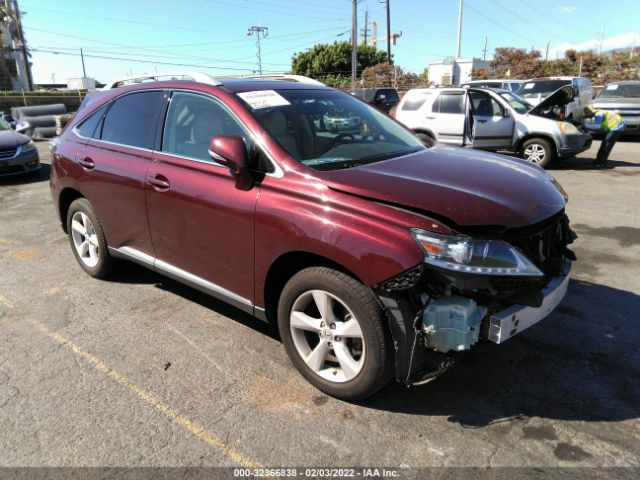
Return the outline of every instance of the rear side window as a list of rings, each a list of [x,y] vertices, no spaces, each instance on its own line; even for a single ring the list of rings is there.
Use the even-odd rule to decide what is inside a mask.
[[[151,91],[128,94],[116,100],[107,113],[103,123],[101,140],[139,148],[151,148],[155,130],[157,117],[163,98],[163,91]]]
[[[462,93],[456,93],[444,93],[439,96],[434,103],[433,108],[433,112],[439,113],[458,114],[463,113],[463,99],[464,97]]]
[[[427,99],[427,95],[418,94],[420,95],[415,95],[410,97],[406,99],[402,106],[402,111],[416,111],[420,109]]]
[[[100,134],[100,129],[96,128],[100,124],[106,110],[107,106],[103,106],[97,110],[81,123],[77,128],[77,133],[81,136],[85,138],[99,138]]]

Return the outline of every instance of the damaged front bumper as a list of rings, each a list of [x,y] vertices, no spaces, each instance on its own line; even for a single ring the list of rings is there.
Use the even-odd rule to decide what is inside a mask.
[[[488,329],[487,338],[488,340],[499,344],[537,323],[549,315],[559,304],[566,294],[569,283],[572,264],[570,261],[566,261],[564,267],[565,275],[552,278],[547,285],[543,288],[541,292],[543,296],[542,304],[538,307],[525,306],[521,305],[513,305],[499,312],[492,314],[488,320]]]
[[[372,288],[386,312],[394,342],[396,357],[395,371],[397,380],[409,385],[421,384],[436,378],[450,367],[461,353],[482,342],[501,343],[543,319],[556,308],[567,292],[572,264],[577,257],[567,246],[577,238],[570,228],[568,218],[562,213],[537,225],[503,232],[502,237],[534,260],[544,276],[518,276],[470,273],[441,268],[424,262]]]

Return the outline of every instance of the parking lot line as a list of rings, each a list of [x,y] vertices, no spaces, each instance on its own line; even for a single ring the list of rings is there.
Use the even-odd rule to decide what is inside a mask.
[[[248,468],[262,468],[262,465],[243,453],[236,450],[228,445],[217,436],[207,431],[199,424],[182,415],[153,395],[137,385],[126,376],[118,372],[78,345],[58,333],[52,331],[38,321],[30,320],[42,333],[72,353],[132,392],[139,398],[182,427],[239,465]]]

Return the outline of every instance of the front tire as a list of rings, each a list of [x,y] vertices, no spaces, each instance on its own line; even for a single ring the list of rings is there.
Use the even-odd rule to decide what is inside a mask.
[[[393,364],[393,346],[385,327],[383,312],[370,289],[344,273],[324,267],[312,267],[303,270],[294,275],[285,286],[280,297],[278,312],[278,326],[285,349],[293,364],[310,383],[329,395],[346,400],[361,400],[372,395],[388,382],[391,376]]]
[[[548,167],[555,159],[555,152],[551,144],[548,140],[541,138],[533,138],[524,142],[521,148],[521,156],[524,160],[544,168]]]
[[[89,201],[84,198],[79,198],[72,202],[67,213],[67,231],[72,250],[76,259],[85,272],[96,278],[105,278],[112,268],[113,260],[107,249],[107,245],[103,230],[95,212]]]

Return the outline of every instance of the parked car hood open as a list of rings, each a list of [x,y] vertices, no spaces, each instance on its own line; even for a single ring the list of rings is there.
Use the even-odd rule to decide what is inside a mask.
[[[386,203],[418,210],[437,219],[445,218],[459,226],[485,226],[512,228],[534,224],[550,217],[565,208],[565,198],[554,184],[553,178],[540,168],[519,160],[479,151],[452,147],[437,146],[420,152],[393,159],[347,169],[317,172],[318,176],[332,189]]]
[[[563,106],[571,102],[575,96],[575,91],[573,85],[567,85],[560,88],[551,94],[531,109],[528,113],[537,114],[542,114],[544,111]]]

